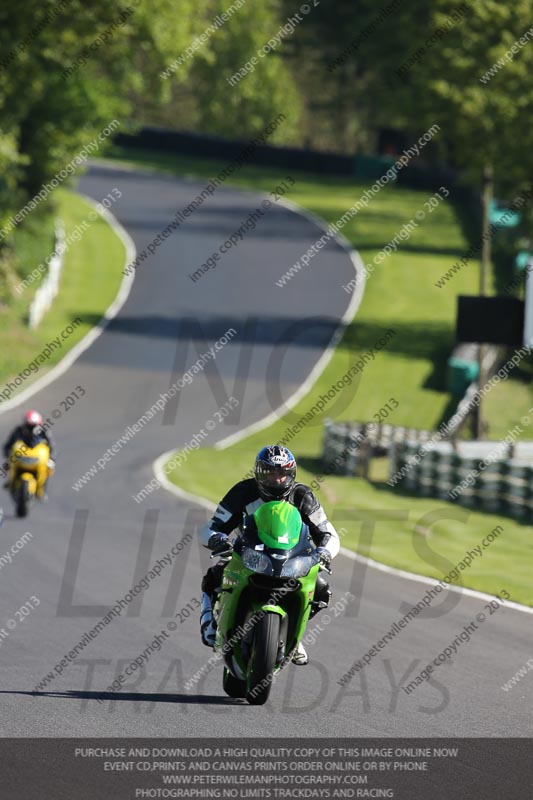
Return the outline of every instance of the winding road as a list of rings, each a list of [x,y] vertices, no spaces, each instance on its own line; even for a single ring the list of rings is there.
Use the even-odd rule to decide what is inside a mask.
[[[531,615],[505,607],[490,615],[452,660],[435,670],[433,678],[409,694],[402,689],[483,610],[486,600],[457,594],[438,618],[416,618],[343,687],[337,681],[403,613],[402,604],[416,604],[428,588],[423,583],[363,566],[342,554],[336,559],[333,580],[336,602],[351,590],[361,599],[348,610],[317,617],[309,667],[287,667],[276,681],[265,707],[252,707],[224,696],[218,667],[187,691],[185,685],[211,655],[200,642],[197,610],[176,625],[174,615],[200,598],[199,580],[210,559],[197,543],[196,530],[208,515],[205,509],[161,489],[138,504],[133,498],[153,477],[152,463],[163,451],[185,446],[232,394],[241,400],[237,415],[213,428],[202,442],[210,445],[262,419],[296,391],[322,357],[347,311],[351,299],[341,288],[354,276],[354,264],[343,247],[331,242],[281,290],[274,283],[323,233],[311,219],[279,204],[270,209],[218,263],[195,282],[189,276],[260,206],[263,195],[221,187],[138,267],[128,300],[102,334],[65,373],[26,403],[48,415],[79,385],[86,392],[53,428],[59,445],[58,467],[47,506],[34,508],[27,520],[15,520],[6,495],[0,554],[5,552],[28,530],[33,536],[0,572],[0,606],[7,621],[33,596],[39,605],[0,640],[1,732],[3,737],[222,736],[370,736],[374,737],[475,736],[530,736],[533,677],[526,677],[508,693],[500,688],[531,656]],[[80,191],[98,201],[116,186],[123,194],[112,210],[141,252],[204,187],[202,182],[96,164],[80,182]],[[236,331],[194,379],[76,492],[72,485],[211,347],[232,328]],[[184,537],[185,547],[162,573],[40,690],[33,691],[113,605]],[[148,663],[129,677],[120,692],[105,694],[105,690],[158,635],[164,640],[159,651],[154,643]],[[20,417],[22,406],[0,414],[3,436]],[[227,475],[228,486],[240,475]]]

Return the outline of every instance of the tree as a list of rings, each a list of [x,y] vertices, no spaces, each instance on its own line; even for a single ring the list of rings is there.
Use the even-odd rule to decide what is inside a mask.
[[[271,142],[287,143],[295,140],[301,105],[300,98],[290,73],[281,57],[285,35],[280,38],[278,46],[261,58],[258,53],[278,32],[286,21],[280,16],[279,0],[264,0],[259,4],[244,4],[232,14],[222,27],[209,37],[209,41],[198,53],[191,70],[190,85],[196,96],[196,118],[198,130],[224,136],[249,138],[262,131],[281,111],[287,117],[272,136]],[[211,5],[214,19],[227,8],[226,0],[217,0]]]
[[[16,144],[13,154],[16,163],[24,162],[22,186],[30,196],[67,164],[77,152],[115,118],[123,121],[132,111],[132,93],[146,91],[164,98],[166,89],[158,74],[178,49],[186,46],[197,29],[197,11],[203,8],[206,0],[181,0],[179,16],[172,0],[132,0],[129,6],[105,0],[94,0],[89,4],[79,0],[19,0],[16,4],[4,4],[0,13],[0,84],[1,135],[9,136]],[[181,75],[185,79],[188,68]]]

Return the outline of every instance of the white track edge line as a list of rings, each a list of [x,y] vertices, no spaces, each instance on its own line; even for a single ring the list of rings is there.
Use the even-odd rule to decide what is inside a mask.
[[[0,405],[0,414],[17,407],[65,373],[80,356],[101,334],[110,322],[118,313],[126,301],[130,293],[135,275],[134,272],[124,276],[116,296],[104,313],[100,321],[53,367],[46,374],[39,378],[13,398]],[[96,202],[86,195],[77,192],[77,194],[91,204],[115,232],[125,246],[126,252],[126,266],[136,257],[136,249],[132,238],[109,210],[105,209],[96,209]]]
[[[440,582],[438,579],[413,573],[378,562],[368,557],[363,556],[342,546],[339,551],[347,557],[351,559],[360,561],[377,570],[409,580],[433,586]],[[470,597],[485,600],[492,600],[497,596],[464,587],[449,584],[446,589],[459,594],[464,594]],[[508,608],[530,614],[533,614],[533,608],[511,601],[505,601],[503,607]]]

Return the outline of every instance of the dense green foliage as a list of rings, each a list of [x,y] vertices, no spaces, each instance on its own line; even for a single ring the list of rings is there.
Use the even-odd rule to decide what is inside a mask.
[[[514,196],[523,187],[531,170],[533,37],[529,0],[519,0],[511,5],[491,0],[438,0],[434,2],[389,0],[378,7],[373,0],[315,0],[303,6],[288,0],[267,0],[257,5],[248,0],[129,0],[91,0],[24,0],[1,7],[0,19],[0,224],[69,162],[75,154],[115,118],[123,131],[136,124],[170,124],[174,127],[245,138],[259,132],[280,112],[287,116],[272,141],[316,146],[347,152],[375,150],[377,132],[384,127],[403,130],[411,139],[437,122],[441,129],[433,144],[442,158],[468,171],[471,182],[478,185],[484,164],[493,164],[499,193]],[[253,64],[238,80],[230,81],[247,64]]]
[[[338,129],[342,125],[366,131],[380,126],[416,130],[438,123],[442,130],[439,139],[442,153],[449,161],[468,168],[477,177],[486,161],[494,164],[497,179],[515,185],[530,171],[533,105],[533,36],[530,3],[525,0],[510,4],[489,0],[435,0],[431,3],[419,0],[404,3],[394,0],[377,5],[373,0],[337,0],[333,3],[322,4],[301,23],[294,40],[299,64],[307,64],[308,81],[302,84],[324,96],[324,90],[337,100],[343,112],[335,121]],[[481,79],[517,42],[515,50],[484,83]]]

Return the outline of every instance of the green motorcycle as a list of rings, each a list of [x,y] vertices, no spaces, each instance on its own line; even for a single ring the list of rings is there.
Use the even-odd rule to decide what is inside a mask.
[[[223,690],[232,698],[246,698],[250,704],[261,705],[268,700],[273,678],[290,659],[302,638],[312,609],[326,607],[326,603],[313,600],[319,569],[330,571],[321,561],[306,525],[295,507],[284,501],[272,501],[260,506],[253,515],[247,516],[232,550],[220,555],[227,558],[221,588],[214,609],[217,628],[215,651],[223,655],[224,663]]]

